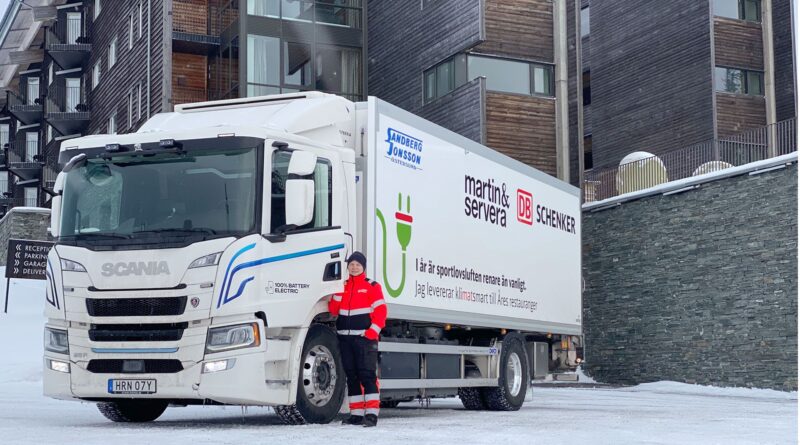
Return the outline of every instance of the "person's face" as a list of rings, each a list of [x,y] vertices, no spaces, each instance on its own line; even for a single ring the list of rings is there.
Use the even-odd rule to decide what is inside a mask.
[[[362,266],[359,262],[355,261],[351,261],[348,265],[348,271],[351,276],[356,276],[361,275],[364,271],[363,267]]]

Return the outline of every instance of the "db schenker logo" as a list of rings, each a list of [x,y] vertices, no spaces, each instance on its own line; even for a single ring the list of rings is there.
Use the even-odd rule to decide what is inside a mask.
[[[529,225],[532,225],[533,220],[532,213],[532,195],[528,192],[518,188],[517,193],[517,218],[519,222]]]

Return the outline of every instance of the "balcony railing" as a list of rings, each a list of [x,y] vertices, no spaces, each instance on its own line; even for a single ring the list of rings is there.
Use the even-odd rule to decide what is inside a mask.
[[[583,188],[584,202],[593,202],[651,187],[668,182],[708,173],[767,159],[797,151],[797,136],[796,117],[770,125],[757,128],[732,136],[714,139],[656,156],[644,156],[613,168],[585,171]]]
[[[204,88],[199,88],[179,86],[173,86],[173,93],[172,95],[173,105],[177,105],[187,103],[202,102],[208,100],[208,91]]]
[[[33,100],[26,100],[10,90],[7,90],[6,100],[8,112],[21,122],[26,125],[32,124],[40,121],[42,112],[41,97],[30,98]]]
[[[83,89],[79,85],[73,86],[56,83],[48,88],[45,104],[45,118],[51,126],[55,128],[60,134],[65,135],[80,133],[85,129],[89,122],[90,118],[90,112]]]

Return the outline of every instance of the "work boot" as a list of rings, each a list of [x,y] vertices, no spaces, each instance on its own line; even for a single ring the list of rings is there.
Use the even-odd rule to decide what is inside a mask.
[[[343,425],[358,425],[362,424],[364,420],[363,416],[354,415],[350,415],[349,417],[344,419],[342,422]]]
[[[362,426],[367,427],[373,427],[377,425],[378,419],[377,415],[373,414],[366,414],[363,420]]]

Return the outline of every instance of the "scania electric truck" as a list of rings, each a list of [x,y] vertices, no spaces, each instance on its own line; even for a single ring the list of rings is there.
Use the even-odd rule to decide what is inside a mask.
[[[57,241],[48,258],[43,392],[49,397],[96,402],[106,418],[120,422],[153,421],[169,406],[208,404],[271,406],[286,423],[326,423],[341,411],[345,382],[333,321],[326,307],[331,295],[343,289],[348,254],[358,249],[369,257],[367,276],[381,283],[390,316],[379,343],[381,395],[384,407],[417,398],[459,396],[468,410],[513,410],[521,407],[532,379],[574,369],[582,357],[579,189],[376,98],[357,103],[333,95],[309,92],[181,105],[151,118],[135,133],[86,136],[62,141],[50,231]]]

